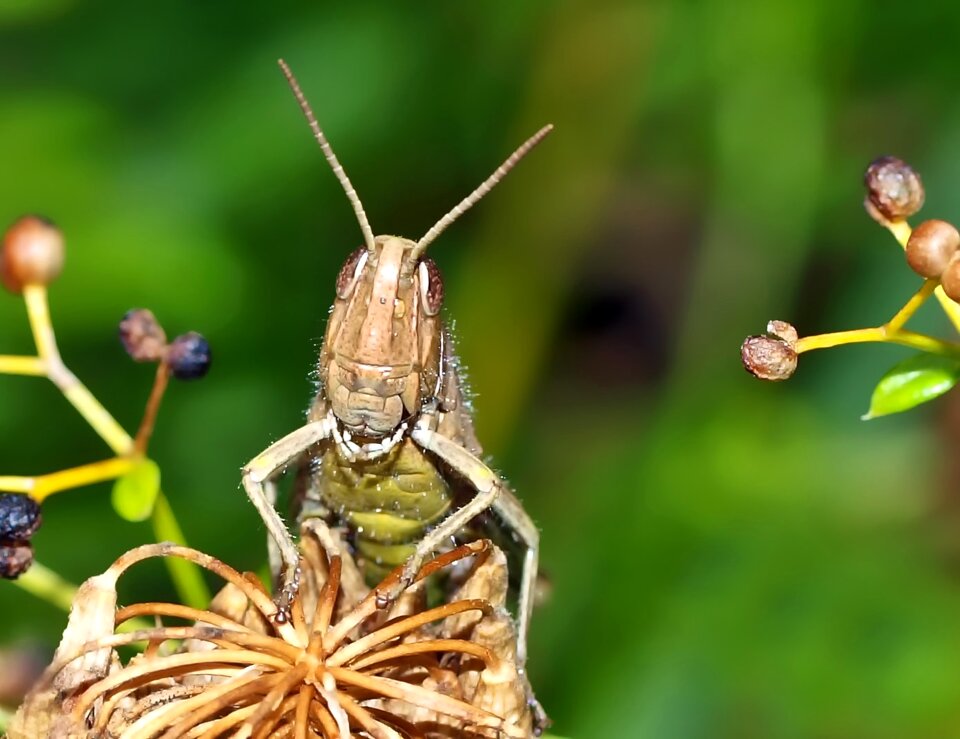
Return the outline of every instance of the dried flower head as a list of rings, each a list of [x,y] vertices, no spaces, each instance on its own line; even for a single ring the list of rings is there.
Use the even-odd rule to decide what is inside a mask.
[[[128,355],[137,362],[156,362],[161,360],[165,355],[167,344],[166,334],[152,312],[147,309],[134,309],[127,312],[121,321],[118,328],[119,337],[124,348]]]
[[[514,664],[512,625],[500,599],[505,591],[505,561],[485,539],[456,548],[423,566],[414,584],[383,606],[384,593],[395,591],[400,568],[368,592],[354,563],[341,546],[333,555],[318,537],[304,536],[304,593],[294,604],[290,622],[276,623],[276,606],[259,582],[198,551],[169,544],[146,545],[125,554],[107,572],[83,585],[55,659],[19,711],[10,729],[10,739],[40,736],[103,737],[301,737],[395,739],[406,737],[530,737],[532,727],[525,682]],[[229,583],[206,611],[170,603],[144,603],[115,610],[117,577],[132,564],[155,556],[175,556],[201,565]],[[444,569],[460,571],[471,556],[477,561],[456,595],[441,606],[426,608],[424,580]],[[146,650],[122,665],[115,649],[146,642]],[[157,624],[118,634],[114,629],[147,619]],[[167,626],[160,619],[186,620],[187,625]]]
[[[875,160],[869,165],[864,177],[864,182],[867,189],[867,200],[868,210],[875,219],[877,214],[889,221],[900,221],[918,212],[924,203],[925,193],[919,174],[909,165],[896,157],[885,156]]]
[[[768,325],[769,335],[751,336],[745,339],[741,347],[741,357],[744,368],[750,373],[759,379],[771,381],[780,381],[788,379],[797,368],[798,355],[794,347],[797,339],[797,332],[793,326],[783,321],[771,321]]]

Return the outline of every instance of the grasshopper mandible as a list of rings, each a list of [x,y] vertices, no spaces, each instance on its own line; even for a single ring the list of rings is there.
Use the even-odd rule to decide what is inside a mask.
[[[423,255],[430,244],[454,221],[492,189],[516,163],[552,130],[548,124],[522,144],[489,178],[437,222],[418,242],[395,236],[374,236],[361,202],[325,136],[288,65],[278,62],[325,156],[354,209],[365,243],[348,257],[337,278],[335,298],[318,360],[319,385],[305,424],[269,447],[243,468],[243,486],[267,527],[282,585],[277,598],[277,619],[284,620],[299,585],[298,550],[275,508],[277,496],[275,478],[294,462],[306,465],[299,518],[315,517],[347,527],[362,560],[387,569],[404,564],[404,582],[408,584],[427,556],[445,545],[477,516],[491,509],[525,548],[518,601],[518,662],[523,665],[538,568],[539,531],[505,482],[482,461],[447,328],[440,317],[444,286],[434,261]]]

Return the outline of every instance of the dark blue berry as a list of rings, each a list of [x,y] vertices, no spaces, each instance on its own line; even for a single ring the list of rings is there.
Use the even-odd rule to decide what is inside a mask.
[[[32,498],[24,494],[0,494],[0,540],[9,541],[22,541],[28,539],[34,534],[41,524],[41,513],[39,504]]]
[[[206,375],[209,369],[211,361],[211,351],[207,340],[197,332],[190,332],[176,338],[169,346],[166,359],[172,373],[177,379],[184,380],[199,379]]]

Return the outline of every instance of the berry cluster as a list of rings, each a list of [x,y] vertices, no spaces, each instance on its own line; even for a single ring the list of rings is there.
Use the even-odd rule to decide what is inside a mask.
[[[0,284],[13,294],[22,295],[28,312],[36,346],[36,356],[0,355],[0,373],[46,377],[54,383],[114,452],[114,458],[40,476],[0,476],[0,577],[12,579],[25,572],[34,559],[30,540],[41,521],[40,504],[50,494],[97,482],[122,479],[136,471],[145,460],[148,442],[169,375],[185,381],[202,377],[210,370],[211,354],[208,342],[197,332],[186,333],[168,343],[165,333],[150,311],[142,309],[129,312],[120,323],[120,338],[127,352],[135,361],[158,363],[156,378],[136,437],[129,436],[63,362],[56,341],[47,303],[47,286],[61,274],[65,255],[63,235],[53,223],[42,217],[31,215],[18,219],[3,235],[0,251]],[[175,530],[170,538],[182,538]]]
[[[33,552],[30,540],[41,524],[42,520],[39,504],[27,495],[21,494],[0,494],[0,577],[14,579],[27,570],[33,561]]]
[[[159,362],[166,365],[174,377],[181,380],[201,379],[209,370],[212,358],[209,344],[203,336],[196,332],[189,332],[178,337],[168,344],[164,330],[157,321],[152,312],[146,309],[135,309],[128,312],[121,321],[119,327],[119,335],[121,342],[129,356],[138,362]]]
[[[880,397],[881,412],[876,412],[873,403],[868,417],[903,410],[944,392],[960,379],[960,342],[944,340],[907,330],[905,324],[928,298],[935,296],[955,328],[960,329],[960,230],[944,220],[926,220],[913,229],[906,221],[923,207],[925,194],[920,175],[902,160],[890,156],[877,159],[867,167],[864,180],[866,191],[864,206],[872,218],[891,232],[904,249],[908,266],[926,281],[891,319],[880,326],[804,337],[784,321],[770,321],[765,335],[747,337],[741,347],[741,358],[746,370],[759,379],[776,381],[788,379],[796,369],[798,356],[807,351],[854,343],[871,342],[894,343],[918,349],[925,354],[891,369],[874,392],[874,402]],[[900,395],[893,401],[881,396],[895,391]],[[913,396],[908,398],[903,391],[905,387]]]

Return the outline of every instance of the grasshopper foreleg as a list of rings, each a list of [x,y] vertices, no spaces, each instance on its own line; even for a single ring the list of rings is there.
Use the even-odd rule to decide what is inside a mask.
[[[521,666],[525,664],[527,635],[532,609],[538,567],[539,533],[535,525],[513,494],[507,489],[497,474],[471,452],[430,428],[417,427],[411,433],[414,443],[435,454],[468,480],[477,491],[477,495],[431,530],[420,542],[415,553],[405,566],[405,575],[412,577],[424,559],[474,518],[489,508],[495,511],[520,539],[525,548],[518,607],[518,625],[517,658]]]
[[[275,618],[281,621],[289,618],[289,609],[299,587],[299,553],[291,535],[274,507],[276,492],[270,480],[290,463],[315,444],[330,435],[330,423],[326,418],[306,425],[282,438],[252,460],[243,468],[242,477],[243,487],[265,525],[269,535],[275,544],[283,566],[281,584],[276,599],[278,610]]]

